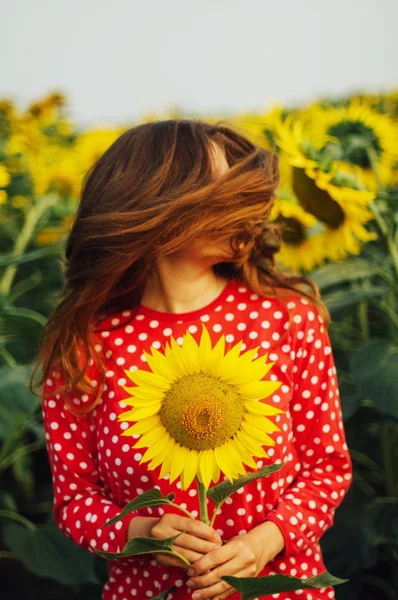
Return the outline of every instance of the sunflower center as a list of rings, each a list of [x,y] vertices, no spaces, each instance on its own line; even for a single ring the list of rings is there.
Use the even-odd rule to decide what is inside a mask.
[[[219,378],[200,372],[184,376],[175,382],[165,396],[159,415],[162,423],[172,437],[183,446],[196,450],[212,449],[223,444],[237,432],[240,426],[244,411],[243,401],[237,389]]]
[[[299,246],[306,238],[305,229],[302,223],[295,219],[291,217],[286,217],[280,216],[276,219],[276,223],[280,224],[281,226],[282,237],[284,242],[289,245],[295,246]]]
[[[303,169],[297,167],[293,167],[293,176],[292,174],[293,189],[300,203],[305,210],[327,225],[332,229],[337,229],[344,221],[344,213],[340,205],[329,195],[327,191],[321,189],[316,185],[315,181],[308,176]]]
[[[368,126],[360,120],[344,120],[329,127],[328,132],[332,136],[337,137],[340,143],[343,154],[343,160],[347,160],[354,164],[367,169],[371,168],[371,164],[367,150],[367,146],[372,146],[377,155],[380,156],[383,150],[380,144],[379,139],[372,128]]]

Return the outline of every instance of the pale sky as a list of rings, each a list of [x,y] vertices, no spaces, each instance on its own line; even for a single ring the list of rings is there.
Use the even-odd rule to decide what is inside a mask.
[[[0,97],[11,97],[22,106],[57,88],[67,94],[72,118],[82,125],[127,123],[139,120],[141,115],[153,111],[157,113],[176,105],[195,116],[220,115],[246,110],[263,110],[276,100],[287,104],[307,102],[319,95],[339,95],[360,90],[381,91],[398,87],[398,0],[222,0],[49,0],[0,0]]]

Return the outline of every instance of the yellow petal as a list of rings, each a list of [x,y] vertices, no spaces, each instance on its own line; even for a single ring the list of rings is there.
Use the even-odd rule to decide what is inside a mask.
[[[139,420],[147,417],[152,416],[158,413],[162,405],[161,403],[160,403],[152,405],[138,408],[131,411],[130,410],[132,416],[132,420]]]
[[[178,444],[174,440],[173,451],[167,454],[163,451],[163,461],[160,472],[159,476],[162,480],[166,475],[170,474],[171,469],[171,465],[174,455],[175,448]]]
[[[137,434],[141,434],[145,433],[149,431],[160,424],[160,419],[158,415],[155,415],[141,420],[133,425],[127,430],[123,431],[122,436],[126,431],[130,431],[131,435]],[[127,413],[121,413],[118,418],[121,421],[131,420],[129,419],[121,418]],[[132,412],[131,410],[127,412]]]
[[[231,374],[231,373],[236,374],[237,370],[239,366],[238,358],[240,353],[241,346],[243,342],[239,341],[236,345],[231,348],[224,356],[218,369],[218,376],[222,379],[227,381]]]
[[[150,446],[141,459],[139,464],[147,462],[153,458],[159,455],[163,457],[163,452],[168,441],[170,437],[166,431],[164,434],[157,442]]]
[[[280,428],[268,418],[263,416],[253,415],[249,413],[245,413],[244,417],[246,421],[259,428],[267,432],[273,432],[280,431]]]
[[[257,470],[258,468],[257,464],[254,460],[252,456],[246,449],[236,436],[235,435],[234,441],[235,445],[236,445],[241,457],[242,462],[252,468]]]
[[[172,335],[170,339],[169,345],[166,345],[166,354],[167,360],[171,361],[179,378],[184,375],[189,374],[190,371],[189,366],[189,362],[183,352],[181,347],[176,341]]]
[[[226,443],[227,448],[226,452],[227,451],[231,458],[234,462],[235,468],[236,473],[239,475],[243,475],[247,472],[246,471],[242,463],[242,461],[241,457],[233,440],[231,440]]]
[[[257,353],[261,346],[257,346],[257,347],[250,349],[245,352],[239,357],[241,359],[239,360],[244,360],[250,363],[251,363],[255,354]]]
[[[275,446],[275,442],[269,435],[259,428],[251,424],[244,420],[243,420],[241,424],[241,428],[249,434],[255,437],[259,440],[264,444],[271,446]]]
[[[195,450],[191,450],[185,464],[185,466],[181,476],[182,489],[185,490],[190,486],[194,478],[197,473],[198,465],[198,452]]]
[[[122,399],[124,400],[120,401],[129,406],[135,407],[139,407],[148,406],[161,402],[163,399],[163,395],[159,397],[154,397],[140,398],[139,396],[126,399]]]
[[[135,409],[131,409],[133,410],[129,410],[118,415],[118,420],[121,421],[134,421],[133,414],[136,412]]]
[[[265,398],[270,395],[280,387],[281,383],[280,381],[262,381],[258,382],[254,382],[236,386],[245,400],[260,400]]]
[[[261,458],[262,457],[268,457],[268,455],[262,447],[260,441],[248,434],[240,428],[236,435],[238,439],[246,449],[250,452],[252,456]]]
[[[164,457],[164,456],[169,455],[172,453],[175,443],[174,439],[170,436],[168,435],[167,443],[166,444],[162,451],[160,452],[156,455],[154,457],[148,466],[148,470],[152,470],[156,468],[163,461]]]
[[[163,425],[159,425],[161,426],[156,427],[152,430],[141,436],[140,438],[133,447],[138,448],[148,447],[155,443],[162,438],[166,431]]]
[[[250,363],[240,363],[238,370],[233,372],[230,377],[227,381],[232,385],[242,385],[247,383],[260,381],[269,371],[276,362],[272,362],[265,365],[265,359],[266,358],[262,357]]]
[[[235,475],[236,479],[236,475],[233,461],[232,460],[226,449],[226,443],[221,446],[216,447],[214,451],[215,459],[222,473],[226,475],[231,482],[233,481]]]
[[[200,366],[204,373],[210,373],[212,358],[211,353],[212,349],[212,345],[209,333],[205,325],[202,323],[202,332],[199,347],[199,356]]]
[[[176,371],[172,362],[168,360],[163,354],[153,347],[151,347],[152,355],[144,351],[145,356],[148,364],[153,373],[158,374],[163,377],[167,380],[172,382],[178,377],[178,373]]]
[[[245,401],[244,406],[249,413],[256,415],[265,415],[270,416],[279,414],[284,413],[284,411],[274,406],[264,403],[260,401]]]
[[[124,390],[130,394],[135,398],[139,398],[144,400],[156,398],[161,399],[164,397],[164,391],[151,387],[147,387],[133,386],[135,387],[127,386],[122,386]]]
[[[210,488],[209,487],[213,472],[214,472],[214,451],[211,449],[205,449],[201,454],[199,458],[199,470],[202,482],[206,489]]]
[[[183,343],[182,345],[183,351],[187,358],[189,362],[190,373],[198,372],[200,371],[199,350],[198,345],[192,335],[187,331],[183,339]]]
[[[163,391],[167,391],[171,387],[171,383],[165,378],[157,374],[141,370],[137,370],[133,372],[126,370],[124,371],[128,376],[136,385],[146,387],[154,388],[159,389]]]
[[[207,367],[209,373],[215,376],[218,376],[219,370],[223,360],[225,348],[225,337],[226,336],[222,335],[217,342],[212,351],[211,356],[211,362],[208,362]]]
[[[220,469],[214,457],[214,464],[213,466],[214,468],[212,476],[212,481],[216,484],[219,482],[220,478]]]
[[[184,468],[189,455],[189,449],[179,444],[175,444],[174,453],[173,459],[171,465],[170,480],[170,484],[180,475]]]

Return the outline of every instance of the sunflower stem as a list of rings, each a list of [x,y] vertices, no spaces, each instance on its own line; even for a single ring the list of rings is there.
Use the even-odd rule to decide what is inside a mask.
[[[189,518],[193,519],[194,518],[192,514],[188,511],[182,507],[175,503],[171,502],[170,501],[169,505],[174,507],[186,514]]]
[[[205,486],[201,483],[197,477],[196,478],[198,489],[199,502],[200,510],[200,520],[204,523],[209,524],[209,520],[207,508],[207,499],[206,490]]]
[[[373,214],[376,222],[383,237],[386,245],[394,262],[396,276],[398,277],[398,249],[390,233],[388,226],[381,213],[376,203],[372,201],[369,203],[369,207]],[[380,176],[377,163],[377,156],[374,149],[371,145],[367,145],[367,153],[373,170],[375,174],[378,186],[378,192],[382,193],[386,191]]]
[[[26,249],[35,234],[37,226],[46,211],[56,204],[58,197],[54,194],[51,194],[44,196],[31,208],[27,214],[25,222],[16,239],[13,250],[11,252],[11,256],[14,257],[21,255]],[[10,293],[11,287],[18,269],[17,263],[8,265],[0,282],[0,293],[6,296]]]
[[[388,226],[382,216],[376,204],[372,201],[368,205],[374,216],[379,229],[382,234],[384,238],[385,243],[390,253],[394,263],[395,273],[398,278],[398,249],[391,237],[389,231]]]
[[[366,148],[369,160],[371,164],[372,169],[374,172],[376,179],[378,187],[378,191],[382,192],[386,191],[380,175],[377,164],[377,155],[372,145],[370,143]]]
[[[222,504],[217,504],[215,508],[211,519],[209,524],[212,528],[214,525],[215,519],[217,515],[219,509],[221,505]]]
[[[0,517],[7,518],[11,520],[14,520],[22,524],[27,528],[31,530],[35,530],[36,529],[36,525],[32,522],[26,518],[19,514],[12,511],[6,510],[0,510]]]

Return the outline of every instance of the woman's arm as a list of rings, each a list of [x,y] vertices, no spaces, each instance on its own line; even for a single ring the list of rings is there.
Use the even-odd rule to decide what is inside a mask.
[[[286,543],[279,556],[292,555],[315,543],[333,523],[335,510],[341,503],[352,481],[352,465],[345,438],[335,365],[328,332],[316,308],[310,303],[297,299],[295,309],[296,313],[292,333],[292,348],[295,355],[295,361],[293,369],[294,389],[290,409],[293,425],[293,438],[301,463],[301,468],[296,478],[280,498],[275,508],[267,515],[266,520],[274,522],[280,529]]]
[[[139,513],[132,513],[109,527],[101,528],[103,524],[121,512],[123,508],[110,499],[100,482],[97,467],[92,422],[90,418],[73,416],[64,406],[63,394],[55,393],[56,386],[63,383],[62,374],[54,370],[43,384],[43,392],[51,394],[43,400],[42,407],[47,448],[52,473],[54,496],[54,504],[53,511],[56,524],[64,535],[74,540],[78,545],[92,553],[94,548],[110,552],[120,552],[125,545],[130,521]],[[70,392],[70,400],[82,401],[90,399],[79,391]],[[88,375],[95,379],[93,367],[89,367]]]

